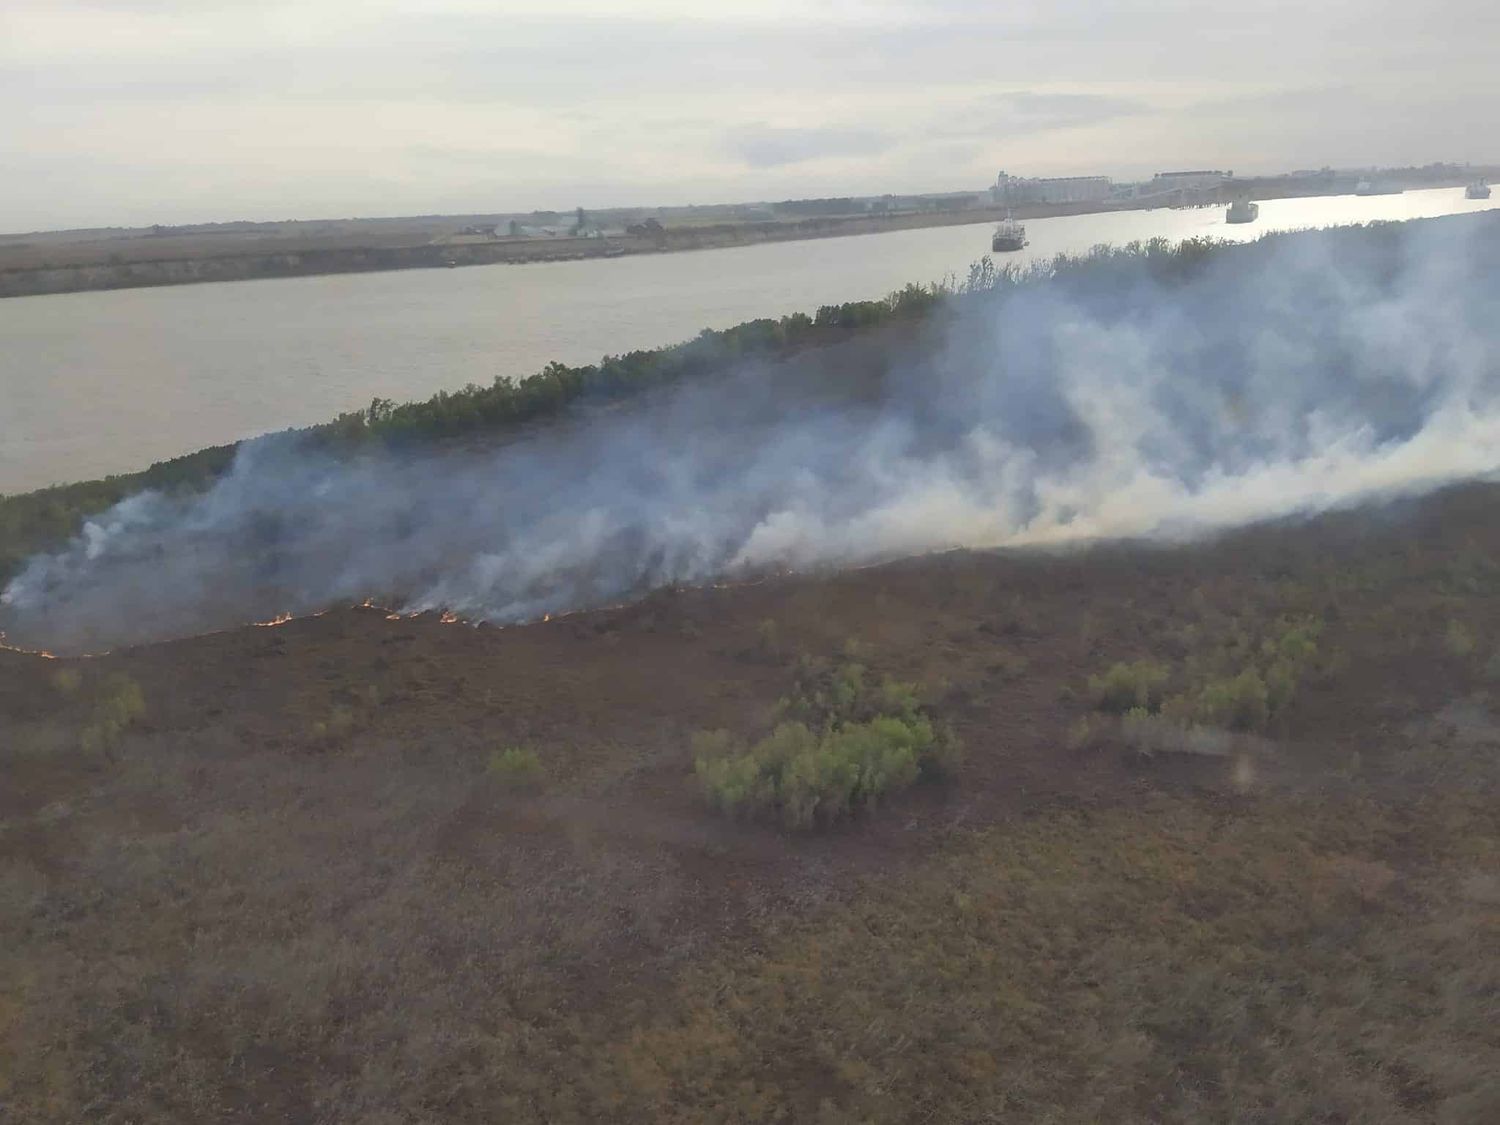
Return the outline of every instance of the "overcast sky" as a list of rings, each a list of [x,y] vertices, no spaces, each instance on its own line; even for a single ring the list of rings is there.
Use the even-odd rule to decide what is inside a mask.
[[[1266,0],[1253,4],[1210,4],[1195,0],[834,0],[549,0],[0,0],[0,231],[114,224],[519,210],[979,188],[997,173],[1139,175],[1174,167],[1228,167],[1242,173],[1308,166],[1500,161],[1495,125],[1500,6],[1492,0]]]

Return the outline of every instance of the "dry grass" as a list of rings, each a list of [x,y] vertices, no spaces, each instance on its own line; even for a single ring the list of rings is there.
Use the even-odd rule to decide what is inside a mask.
[[[0,1110],[6,1122],[783,1120],[1479,1122],[1500,1113],[1500,983],[1494,951],[1500,938],[1500,699],[1484,668],[1500,629],[1500,491],[1476,487],[1369,521],[1350,515],[1171,552],[1114,549],[1049,559],[958,554],[834,576],[658,596],[641,605],[516,630],[472,630],[357,611],[68,663],[0,653]],[[693,776],[693,730],[763,731],[808,682],[800,654],[867,664],[869,683],[912,682],[969,749],[955,782],[913,788],[844,828],[802,835],[724,822],[703,807]],[[1286,621],[1322,620],[1316,660],[1253,754],[1137,754],[1118,720],[1096,714],[1081,685],[1113,664],[1159,661],[1182,691],[1244,667],[1274,668],[1265,643]],[[497,746],[532,750],[547,784],[510,787],[486,768]],[[102,719],[121,719],[108,753],[90,753],[80,734]],[[341,707],[358,720],[318,734]]]
[[[897,882],[872,882],[853,903],[785,936],[760,954],[707,966],[690,975],[667,1016],[616,1049],[615,1071],[635,1119],[891,1121],[1239,1121],[1478,1122],[1500,1113],[1500,962],[1493,955],[1500,917],[1472,882],[1499,860],[1500,816],[1491,800],[1443,793],[1394,810],[1355,795],[1329,802],[1277,801],[1229,816],[1170,797],[1143,809],[1052,816],[980,834],[934,866]],[[1408,859],[1414,836],[1426,853],[1421,864]]]

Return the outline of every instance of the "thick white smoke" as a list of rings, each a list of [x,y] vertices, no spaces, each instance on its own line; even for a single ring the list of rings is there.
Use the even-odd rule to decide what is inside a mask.
[[[967,298],[915,334],[889,333],[769,368],[751,365],[623,407],[581,407],[562,423],[485,451],[326,458],[283,438],[246,444],[229,474],[201,496],[136,495],[97,519],[65,551],[33,559],[0,596],[0,624],[12,643],[84,652],[371,598],[407,610],[447,607],[468,618],[509,622],[619,600],[655,587],[777,568],[839,565],[946,547],[1038,543],[1114,535],[1178,535],[1481,475],[1499,469],[1500,225],[1489,215],[1388,228],[1281,236],[1216,255],[1192,280],[1161,279],[1141,263],[1114,262],[997,297]]]

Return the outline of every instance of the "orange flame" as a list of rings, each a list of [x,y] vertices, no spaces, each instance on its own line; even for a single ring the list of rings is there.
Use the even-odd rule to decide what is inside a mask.
[[[59,659],[56,655],[48,651],[42,650],[31,650],[11,645],[0,640],[0,650],[52,660]]]

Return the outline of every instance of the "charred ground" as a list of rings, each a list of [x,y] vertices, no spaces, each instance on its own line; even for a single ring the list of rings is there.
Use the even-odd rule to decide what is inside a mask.
[[[660,593],[634,605],[497,630],[356,609],[70,661],[0,653],[0,1103],[11,1121],[982,1120],[1470,1122],[1500,1109],[1500,826],[1495,799],[1500,773],[1500,487],[1478,484],[1383,508],[1264,526],[1191,547],[1116,545],[1067,554],[957,552],[838,574]],[[967,748],[956,779],[917,786],[831,831],[799,833],[713,814],[692,776],[695,731],[763,732],[808,659],[908,682]],[[1092,695],[1088,679],[1123,661],[1159,663],[1175,692],[1255,660],[1270,629],[1283,621],[1318,622],[1317,651],[1289,704],[1227,753],[1142,753]],[[508,748],[534,752],[542,777],[518,779],[490,764]]]

